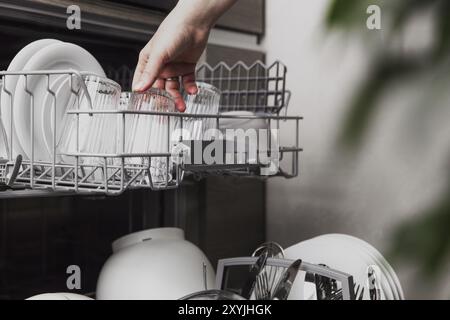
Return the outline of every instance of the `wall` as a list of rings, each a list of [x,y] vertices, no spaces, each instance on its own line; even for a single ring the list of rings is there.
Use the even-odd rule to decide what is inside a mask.
[[[291,180],[277,179],[269,180],[267,192],[267,238],[287,246],[324,233],[345,233],[359,237],[371,243],[385,254],[389,248],[391,233],[400,223],[416,215],[442,195],[447,174],[450,139],[448,96],[434,97],[443,108],[432,108],[431,102],[420,97],[423,86],[435,86],[433,82],[414,79],[406,86],[398,83],[382,100],[382,106],[359,155],[351,155],[341,152],[335,141],[352,94],[367,72],[368,64],[367,53],[364,42],[356,37],[349,38],[341,34],[330,34],[322,27],[328,0],[278,0],[267,2],[267,33],[263,44],[267,51],[267,61],[279,59],[288,66],[288,88],[294,91],[290,106],[290,114],[302,114],[305,118],[301,131],[301,141],[305,151],[301,156],[301,177]],[[416,275],[415,266],[397,262],[394,267],[397,271],[404,288],[407,298],[450,298],[450,280],[442,278],[435,285]],[[413,42],[427,37],[430,30],[425,26],[417,24]],[[281,138],[286,141],[292,136],[292,127],[286,126]],[[401,43],[407,50],[408,43]],[[423,112],[411,112],[418,109]]]

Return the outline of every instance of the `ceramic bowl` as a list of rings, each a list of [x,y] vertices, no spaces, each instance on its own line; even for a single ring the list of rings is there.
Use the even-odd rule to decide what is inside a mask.
[[[200,249],[185,239],[183,230],[174,228],[164,228],[141,231],[121,238],[113,243],[113,254],[104,265],[97,284],[97,300],[174,300],[199,291],[205,290],[205,281],[207,289],[215,289],[215,276],[213,268],[207,258]],[[206,269],[206,282],[205,276]]]
[[[46,294],[41,294],[34,296],[31,297],[25,300],[95,300],[93,299],[82,295],[70,293],[44,293]]]

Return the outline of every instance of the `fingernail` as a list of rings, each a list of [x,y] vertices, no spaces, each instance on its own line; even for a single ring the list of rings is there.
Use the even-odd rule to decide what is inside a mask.
[[[134,91],[142,91],[144,87],[145,83],[143,81],[139,81],[134,88]]]
[[[183,103],[179,103],[177,106],[177,108],[180,112],[184,112],[186,108],[186,107],[184,103],[183,101]]]
[[[196,87],[191,87],[189,90],[189,94],[194,95],[198,93],[198,88]]]

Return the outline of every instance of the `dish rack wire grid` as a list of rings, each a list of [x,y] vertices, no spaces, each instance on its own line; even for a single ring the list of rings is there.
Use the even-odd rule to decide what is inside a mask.
[[[172,152],[135,154],[121,152],[113,154],[87,153],[61,153],[58,149],[56,112],[57,96],[52,90],[52,86],[57,76],[66,75],[70,77],[70,88],[78,104],[78,109],[66,111],[66,116],[75,116],[77,123],[77,141],[80,135],[79,128],[80,116],[88,114],[93,117],[105,115],[116,115],[120,121],[119,131],[125,142],[126,118],[132,116],[165,116],[169,123],[178,119],[182,129],[183,123],[189,119],[215,119],[216,129],[220,128],[220,121],[225,119],[240,120],[265,120],[269,129],[281,130],[281,122],[291,122],[295,128],[295,142],[289,146],[279,146],[279,160],[288,159],[287,171],[280,167],[275,175],[290,178],[298,176],[299,154],[302,150],[299,146],[299,128],[302,117],[281,115],[282,108],[286,110],[290,94],[285,88],[286,68],[280,61],[268,66],[260,62],[247,66],[240,62],[231,67],[221,62],[215,68],[205,64],[198,67],[197,80],[213,84],[222,92],[220,112],[215,115],[123,110],[95,110],[83,79],[83,73],[74,70],[0,71],[0,79],[3,83],[0,94],[9,96],[10,112],[6,159],[7,163],[2,162],[2,167],[0,181],[5,181],[17,166],[17,157],[23,157],[19,171],[14,174],[15,184],[32,189],[45,189],[53,191],[74,191],[79,193],[90,192],[112,195],[120,194],[129,189],[148,188],[155,190],[173,189],[179,187],[186,173],[201,178],[208,175],[225,175],[261,177],[261,171],[267,164],[250,162],[247,154],[244,161],[234,164],[187,164],[183,162],[183,151],[176,154]],[[31,76],[45,77],[46,81],[46,91],[52,98],[52,113],[53,136],[51,160],[42,161],[35,158],[35,141],[37,135],[42,133],[36,132],[34,123],[36,119],[34,93],[27,88]],[[19,93],[30,96],[30,135],[31,147],[28,151],[29,157],[17,154],[13,119],[14,109],[12,88],[8,86],[8,77],[21,77],[25,79],[23,88],[16,87],[15,95]],[[154,181],[151,164],[154,159],[161,161],[174,162],[173,168],[166,166],[163,180]],[[86,97],[89,105],[89,110],[80,109],[80,98],[83,93]],[[221,114],[227,111],[252,111],[252,115]],[[167,133],[167,144],[171,144],[171,133],[168,128]],[[79,91],[74,88],[75,81],[81,85]],[[62,156],[71,161],[61,161]],[[139,159],[139,165],[132,159]],[[125,150],[124,144],[121,150]]]

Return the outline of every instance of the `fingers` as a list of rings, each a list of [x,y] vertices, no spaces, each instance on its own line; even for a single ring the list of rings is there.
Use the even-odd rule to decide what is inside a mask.
[[[153,85],[164,66],[162,57],[157,55],[148,55],[148,56],[144,53],[140,55],[137,71],[135,74],[135,78],[133,82],[133,90],[138,92],[142,92],[148,89]],[[143,68],[142,66],[145,64]]]
[[[184,112],[186,107],[184,100],[180,92],[180,85],[179,81],[173,80],[166,80],[169,78],[182,77],[183,87],[188,94],[196,94],[198,90],[195,80],[195,68],[196,64],[190,63],[171,63],[165,66],[162,58],[154,55],[149,55],[142,51],[139,57],[139,61],[133,79],[133,91],[143,92],[152,87],[168,91],[174,99],[176,107],[179,111]]]
[[[183,78],[182,78],[184,90],[189,94],[195,94],[199,91],[198,90],[195,79],[195,72],[183,76]]]
[[[195,68],[196,64],[190,63],[173,63],[163,66],[163,59],[159,57],[147,56],[143,52],[140,56],[138,64],[133,81],[133,90],[135,91],[142,92],[152,87],[157,78],[162,79],[183,76],[183,85],[186,91],[190,94],[194,94],[197,92],[197,88],[195,84]],[[160,85],[157,86],[159,89]]]
[[[159,78],[168,78],[182,76],[190,74],[195,72],[195,70],[196,64],[190,63],[172,63],[165,65],[162,69],[159,75]]]
[[[166,86],[166,80],[164,79],[157,79],[153,85],[153,87],[161,90],[164,90]]]
[[[135,73],[134,73],[132,86],[133,90],[138,87],[137,86],[137,85],[141,78],[142,74],[144,70],[148,60],[148,56],[142,51],[139,57],[138,63],[136,67]]]
[[[180,92],[180,84],[178,80],[166,80],[165,83],[166,83],[165,87],[166,91],[174,98],[176,108],[181,112],[184,112],[186,108],[184,100]]]

